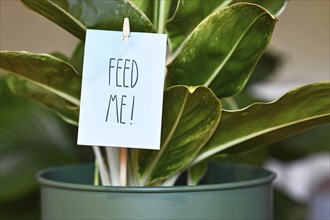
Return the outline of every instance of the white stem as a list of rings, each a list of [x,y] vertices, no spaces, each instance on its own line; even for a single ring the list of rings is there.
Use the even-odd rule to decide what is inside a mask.
[[[102,183],[102,185],[106,186],[110,186],[111,185],[109,177],[107,170],[107,169],[103,160],[101,153],[100,148],[96,146],[93,146],[93,149],[99,169]]]
[[[126,186],[127,184],[127,149],[125,148],[121,148],[120,151],[120,185],[122,186]]]
[[[191,173],[191,171],[190,173],[188,169],[187,178],[187,185],[189,186],[196,185],[193,180]]]
[[[118,148],[110,147],[106,147],[106,152],[110,174],[110,179],[113,186],[118,186],[120,185],[119,176],[120,163],[119,158],[120,157]]]
[[[181,174],[181,172],[178,173],[173,176],[169,178],[164,181],[163,186],[172,186],[174,185],[176,181],[179,177]]]

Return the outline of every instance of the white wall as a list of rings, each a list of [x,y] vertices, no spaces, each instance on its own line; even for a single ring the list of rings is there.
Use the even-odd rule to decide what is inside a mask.
[[[280,17],[274,32],[270,47],[275,50],[284,55],[287,60],[281,71],[281,80],[296,81],[296,80],[310,82],[308,81],[321,80],[329,80],[329,20],[330,1],[326,0],[291,0],[288,4],[286,9]]]
[[[256,95],[271,100],[275,99],[283,94],[287,91],[301,85],[319,81],[329,81],[330,76],[329,69],[329,40],[330,42],[329,33],[329,20],[330,0],[291,0],[282,15],[280,16],[270,43],[269,50],[283,56],[283,64],[278,70],[275,77],[271,78],[269,82],[256,86],[254,91]]]
[[[32,52],[45,53],[56,51],[62,51],[65,55],[70,55],[78,40],[73,36],[43,17],[27,8],[18,0],[0,0],[0,46],[1,50],[24,50]]]

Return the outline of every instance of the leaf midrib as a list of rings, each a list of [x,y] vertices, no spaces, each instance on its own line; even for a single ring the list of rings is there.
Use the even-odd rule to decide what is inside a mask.
[[[191,166],[192,166],[198,163],[206,158],[210,157],[210,156],[215,154],[230,147],[248,140],[261,135],[268,133],[272,131],[279,130],[282,128],[287,127],[301,123],[308,121],[325,117],[330,115],[329,113],[325,114],[322,114],[314,117],[310,117],[302,119],[303,120],[298,120],[288,123],[283,124],[278,126],[274,126],[267,129],[264,129],[260,131],[249,134],[251,135],[244,136],[242,137],[218,146],[218,147],[213,148],[208,151],[205,152],[196,157],[191,164]]]
[[[87,28],[85,25],[84,25],[77,19],[68,12],[63,9],[56,4],[49,0],[47,0],[50,4],[54,6],[59,10],[66,15],[71,19],[81,28],[82,28],[82,30],[86,32]]]
[[[205,21],[208,17],[219,10],[223,9],[226,6],[232,2],[232,0],[225,0],[207,16],[202,19],[198,25],[192,30],[188,33],[184,39],[176,48],[172,53],[167,60],[166,64],[168,64],[172,62],[177,56],[181,50],[184,44],[189,40],[191,36],[200,24]],[[179,0],[175,12],[172,17],[167,21],[170,22],[173,20],[176,15],[180,5],[180,1],[182,0]],[[182,35],[181,33],[180,35]]]
[[[52,87],[48,86],[45,84],[38,82],[38,81],[25,76],[17,73],[6,68],[0,68],[7,71],[9,72],[7,73],[11,73],[30,82],[39,86],[53,93],[70,102],[74,104],[75,105],[80,106],[80,100],[69,94],[61,91]],[[74,68],[68,63],[55,57],[51,57],[50,55],[46,54],[39,54],[41,55],[45,55],[50,57],[53,59],[66,64],[67,65],[69,65],[77,75],[79,75],[78,74]],[[3,51],[0,53],[5,53],[8,51]]]
[[[28,81],[37,85],[55,94],[72,103],[78,106],[79,108],[80,104],[80,100],[68,94],[56,89],[46,85],[38,82],[39,81],[31,80],[31,79],[15,73],[13,73],[19,77],[21,77]]]
[[[211,84],[218,74],[222,69],[230,58],[242,40],[245,36],[248,31],[262,15],[267,14],[267,12],[263,12],[255,18],[242,34],[228,54],[225,58],[211,75],[208,80],[204,83],[204,86],[209,87],[210,83]]]
[[[188,92],[187,90],[184,98],[183,103],[177,118],[174,124],[164,142],[161,146],[160,150],[156,156],[152,163],[147,170],[140,184],[142,186],[144,186],[146,183],[152,172],[156,166],[168,145],[174,134],[178,126],[186,104],[188,96]]]

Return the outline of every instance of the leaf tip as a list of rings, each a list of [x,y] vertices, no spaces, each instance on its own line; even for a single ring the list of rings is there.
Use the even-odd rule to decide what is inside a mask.
[[[191,94],[194,93],[197,87],[195,86],[187,86],[188,90]]]

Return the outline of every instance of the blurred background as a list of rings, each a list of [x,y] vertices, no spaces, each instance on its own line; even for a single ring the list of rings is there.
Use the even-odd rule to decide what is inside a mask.
[[[1,206],[0,215],[1,219],[38,219],[40,215],[39,210],[39,193],[35,173],[40,170],[51,166],[93,160],[92,151],[87,147],[76,147],[76,127],[68,125],[40,106],[23,97],[18,97],[11,94],[6,85],[2,82],[0,77],[1,84],[0,91],[1,106],[0,135],[1,159],[0,166],[0,202]],[[248,105],[252,99],[263,100],[267,101],[276,99],[289,90],[308,83],[330,80],[329,65],[329,31],[329,19],[330,1],[326,0],[291,0],[280,17],[276,27],[269,47],[257,67],[249,85],[242,95],[236,97],[241,107]],[[329,125],[323,125],[290,139],[239,157],[225,159],[231,161],[237,161],[266,166],[268,168],[277,172],[278,176],[275,182],[275,219],[281,220],[288,219],[310,219],[321,220],[330,218],[330,170],[329,139],[330,129]],[[45,53],[60,51],[69,57],[78,42],[76,38],[46,19],[24,7],[18,0],[0,0],[0,50],[24,50],[32,52]]]

